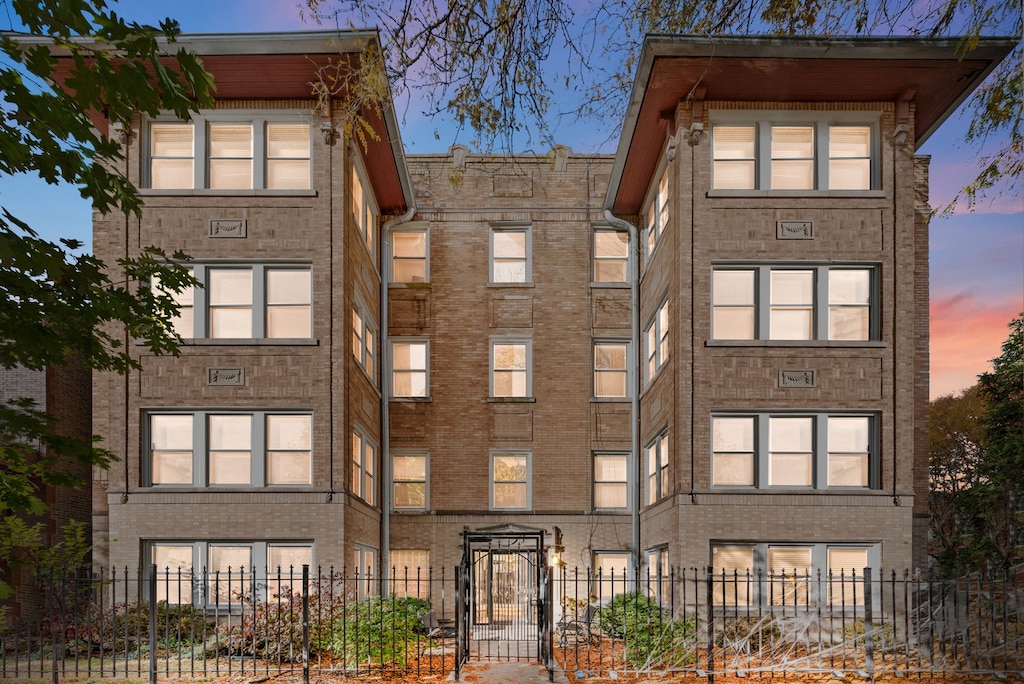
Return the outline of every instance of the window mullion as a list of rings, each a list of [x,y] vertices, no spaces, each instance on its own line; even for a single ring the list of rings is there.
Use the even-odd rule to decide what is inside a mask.
[[[828,416],[823,414],[814,415],[812,443],[814,450],[813,456],[814,470],[812,474],[813,489],[824,489],[828,487],[828,443],[827,439],[828,429]]]
[[[252,164],[253,182],[252,187],[255,189],[264,189],[267,187],[266,178],[267,164],[266,145],[267,127],[265,119],[261,118],[254,118],[252,121],[253,137],[253,147],[252,151],[253,157]]]
[[[771,121],[757,121],[756,138],[757,142],[755,151],[756,157],[756,165],[755,188],[760,189],[770,189],[771,167]]]
[[[209,158],[208,135],[208,123],[206,119],[201,117],[193,117],[194,133],[194,161],[193,165],[194,183],[194,188],[203,189],[208,187],[208,170]]]
[[[208,470],[207,421],[207,416],[205,412],[200,411],[194,413],[193,420],[193,485],[201,487],[208,486],[209,477]]]
[[[208,268],[204,265],[196,264],[193,268],[193,275],[202,287],[193,287],[193,338],[207,338],[209,313],[208,306]]]
[[[815,269],[814,298],[813,314],[814,340],[829,340],[829,270],[827,266],[819,266]]]
[[[769,480],[768,475],[769,464],[768,447],[769,414],[765,413],[758,413],[755,418],[755,433],[754,438],[755,460],[755,480],[754,484],[756,488],[763,488],[767,486]]]
[[[817,121],[815,125],[815,190],[827,190],[830,188],[829,169],[829,135],[830,125],[828,121]]]
[[[251,471],[251,480],[254,486],[261,487],[267,485],[266,470],[266,423],[267,417],[265,412],[254,412],[250,421],[251,437],[251,457],[250,461]]]
[[[771,332],[770,321],[771,305],[771,268],[767,266],[761,266],[756,269],[757,277],[755,297],[756,306],[755,339],[769,339]]]
[[[267,337],[266,328],[267,311],[266,298],[266,266],[259,264],[252,267],[251,279],[253,288],[252,297],[252,336],[255,340]]]

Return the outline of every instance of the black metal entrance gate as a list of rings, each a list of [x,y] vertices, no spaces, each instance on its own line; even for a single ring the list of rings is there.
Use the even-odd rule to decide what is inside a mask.
[[[550,574],[545,564],[544,534],[543,530],[531,531],[498,531],[464,532],[464,552],[460,575],[458,667],[469,659],[539,661],[548,667],[549,675],[553,677],[551,654],[551,635]]]

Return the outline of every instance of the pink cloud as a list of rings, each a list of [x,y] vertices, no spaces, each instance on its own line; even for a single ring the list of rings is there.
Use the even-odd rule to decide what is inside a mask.
[[[930,346],[931,372],[930,393],[932,398],[956,392],[975,383],[979,374],[991,370],[990,360],[998,356],[1008,333],[1007,323],[1022,310],[1020,296],[1006,295],[1001,298],[985,300],[973,295],[959,294],[947,298],[933,299],[930,309]]]

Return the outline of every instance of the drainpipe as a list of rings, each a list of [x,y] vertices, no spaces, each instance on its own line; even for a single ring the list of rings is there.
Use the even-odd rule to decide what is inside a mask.
[[[633,563],[634,573],[638,573],[641,566],[640,508],[642,491],[640,441],[640,378],[641,374],[640,327],[639,287],[640,271],[640,248],[637,227],[632,224],[613,215],[610,209],[604,209],[604,217],[613,226],[627,231],[630,247],[632,275],[630,282],[631,296],[631,345],[635,366],[630,380],[631,412],[631,439],[633,490],[633,504],[631,508],[631,555]]]
[[[381,244],[382,264],[381,273],[382,283],[379,312],[380,318],[380,352],[378,365],[381,373],[381,461],[380,473],[381,495],[381,543],[380,556],[381,590],[382,595],[387,595],[387,582],[389,577],[390,557],[390,509],[391,501],[390,416],[389,403],[391,384],[391,366],[388,351],[388,321],[389,287],[391,275],[391,261],[388,257],[390,250],[390,234],[393,229],[412,220],[416,212],[416,207],[411,204],[405,214],[391,219],[384,223],[381,230]]]

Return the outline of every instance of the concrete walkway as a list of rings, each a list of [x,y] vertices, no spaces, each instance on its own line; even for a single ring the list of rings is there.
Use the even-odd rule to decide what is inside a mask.
[[[478,684],[544,684],[550,681],[547,669],[539,662],[496,661],[478,660],[472,660],[462,667],[461,681]],[[560,684],[569,684],[564,671],[556,666],[553,681]],[[453,676],[448,679],[453,680]]]

